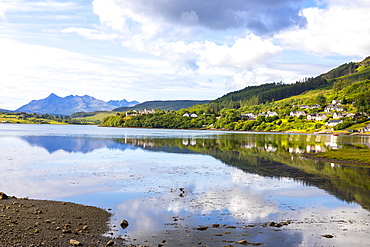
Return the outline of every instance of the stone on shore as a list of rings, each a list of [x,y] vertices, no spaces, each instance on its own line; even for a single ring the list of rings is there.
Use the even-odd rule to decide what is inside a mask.
[[[8,199],[8,197],[4,192],[0,192],[0,200],[3,199]]]

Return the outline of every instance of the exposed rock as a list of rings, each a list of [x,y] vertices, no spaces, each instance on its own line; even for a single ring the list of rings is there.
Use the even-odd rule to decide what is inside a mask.
[[[113,246],[114,245],[114,241],[112,240],[111,240],[107,242],[106,246]]]
[[[77,246],[82,246],[82,245],[79,241],[71,239],[70,241],[70,245]]]
[[[201,226],[195,229],[198,230],[203,231],[208,229],[208,227],[206,226]]]
[[[241,241],[237,241],[236,244],[241,244],[245,245],[249,243],[245,240],[239,240]]]
[[[126,220],[122,220],[120,224],[120,225],[122,229],[126,229],[129,225],[128,221]]]
[[[335,236],[328,234],[324,234],[326,235],[322,235],[322,237],[329,238],[333,238]]]
[[[0,192],[0,200],[3,199],[8,199],[8,197],[4,192]]]

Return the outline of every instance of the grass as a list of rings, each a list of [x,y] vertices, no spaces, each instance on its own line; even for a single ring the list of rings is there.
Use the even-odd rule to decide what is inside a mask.
[[[117,112],[100,112],[92,116],[80,118],[77,119],[82,119],[86,121],[91,122],[101,121],[106,117],[111,116],[117,114]]]
[[[345,149],[334,150],[330,150],[325,152],[321,154],[318,154],[317,157],[322,157],[330,159],[346,161],[352,161],[360,163],[365,163],[370,165],[370,149],[366,148],[343,148]]]

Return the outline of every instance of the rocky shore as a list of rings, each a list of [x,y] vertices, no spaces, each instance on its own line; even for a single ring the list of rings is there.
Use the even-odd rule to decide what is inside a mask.
[[[0,247],[4,247],[23,246],[28,247],[51,246],[127,246],[124,239],[108,237],[110,229],[108,225],[111,215],[110,213],[100,208],[90,206],[86,206],[68,202],[64,202],[41,200],[22,199],[8,196],[4,193],[0,191]]]

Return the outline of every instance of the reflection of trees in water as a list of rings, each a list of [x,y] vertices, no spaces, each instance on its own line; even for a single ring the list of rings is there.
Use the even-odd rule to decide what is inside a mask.
[[[338,198],[350,202],[356,201],[365,208],[370,209],[370,169],[358,167],[344,166],[332,166],[328,163],[321,162],[304,159],[292,152],[292,148],[308,151],[313,146],[325,147],[327,140],[330,140],[330,136],[285,135],[268,135],[263,134],[255,135],[243,135],[237,134],[230,136],[221,136],[216,139],[197,139],[196,145],[190,145],[190,142],[186,142],[182,139],[153,139],[127,140],[127,143],[139,143],[142,148],[149,149],[155,151],[186,153],[188,152],[206,154],[214,157],[228,165],[239,168],[248,173],[257,174],[263,176],[280,178],[287,177],[300,181],[309,186],[315,186],[323,189],[334,195]],[[152,144],[150,148],[145,148],[143,144],[147,141]]]
[[[339,198],[348,202],[356,201],[364,207],[370,209],[370,169],[347,166],[332,166],[326,163],[303,159],[294,153],[323,149],[327,147],[329,143],[341,147],[337,144],[339,137],[312,135],[294,135],[250,134],[231,134],[216,136],[210,136],[210,138],[188,138],[158,139],[152,138],[130,139],[107,139],[62,136],[25,136],[21,138],[32,145],[43,147],[50,153],[62,150],[69,152],[76,152],[87,153],[102,148],[117,149],[121,150],[141,148],[152,151],[172,153],[197,153],[210,155],[228,164],[239,168],[246,172],[271,177],[289,177],[309,185],[313,185],[326,190]],[[367,143],[370,139],[363,137],[348,137],[348,143]],[[346,144],[353,148],[357,146]]]

